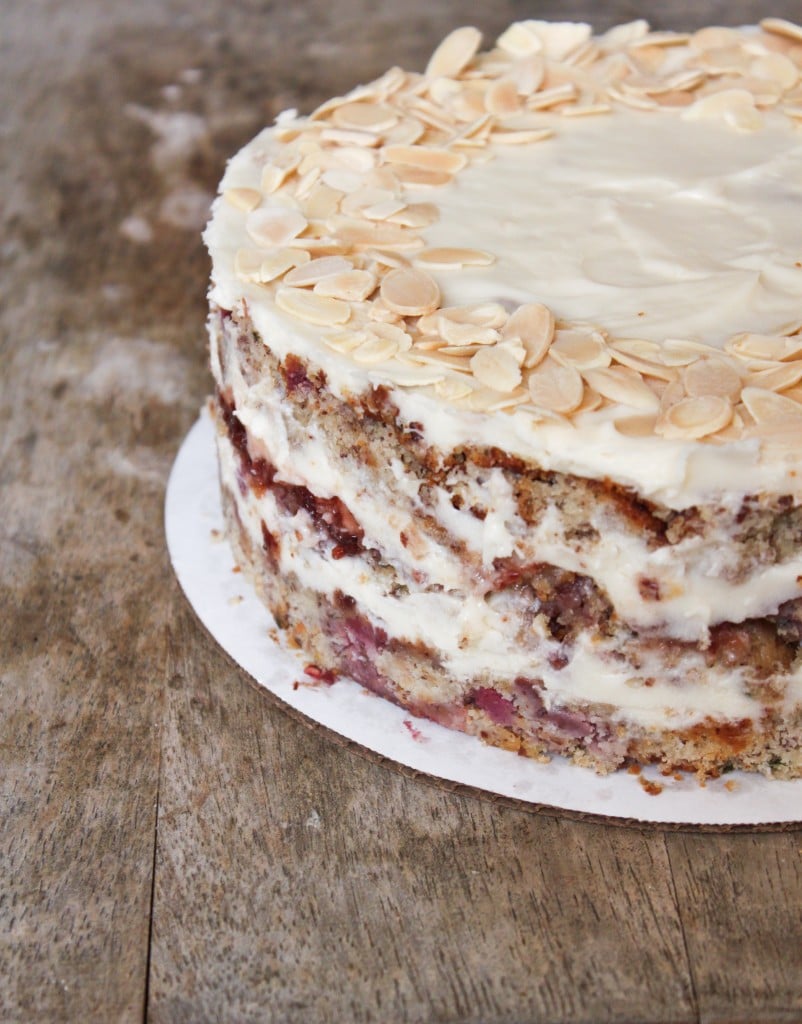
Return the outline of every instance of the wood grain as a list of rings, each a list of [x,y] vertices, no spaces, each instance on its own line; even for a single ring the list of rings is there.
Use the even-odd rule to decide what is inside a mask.
[[[461,0],[284,5],[174,0],[5,0],[0,17],[0,618],[0,1021],[354,1021],[543,1022],[794,1021],[802,1019],[802,877],[799,834],[716,836],[615,829],[492,804],[431,786],[365,760],[281,712],[218,650],[189,610],[172,576],[164,548],[161,507],[171,460],[208,390],[203,324],[207,266],[198,231],[226,158],[285,106],[305,108],[397,63],[421,68],[438,39],[458,24],[476,20],[489,36],[516,17],[590,18],[599,29],[645,12],[659,28],[754,22],[766,9],[753,3],[506,2],[477,10]],[[799,18],[799,0],[772,4],[772,14]]]

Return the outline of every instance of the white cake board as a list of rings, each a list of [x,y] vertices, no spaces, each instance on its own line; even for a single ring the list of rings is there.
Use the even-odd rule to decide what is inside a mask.
[[[603,777],[556,757],[546,765],[483,744],[478,739],[448,730],[427,720],[416,718],[348,680],[314,686],[304,672],[305,658],[276,644],[274,623],[244,575],[236,572],[228,543],[224,540],[212,422],[205,412],[187,435],[174,464],[166,493],[165,522],[168,548],[178,580],[198,616],[215,639],[253,679],[302,715],[372,752],[415,771],[528,804],[555,808],[581,814],[668,825],[694,825],[718,827],[779,825],[802,822],[802,780],[786,781],[735,772],[701,786],[695,777],[665,778],[655,769],[645,769],[641,776],[664,787],[658,796],[647,794],[638,776],[623,771]]]

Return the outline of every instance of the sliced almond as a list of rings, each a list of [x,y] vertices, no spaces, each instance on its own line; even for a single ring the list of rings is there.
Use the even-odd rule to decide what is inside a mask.
[[[434,279],[423,271],[412,268],[399,268],[388,272],[382,281],[380,291],[382,299],[388,308],[404,316],[418,316],[430,313],[440,304],[440,290]]]
[[[752,359],[759,361],[774,361],[781,362],[802,357],[802,336],[792,336],[760,335],[752,333],[745,333],[733,337],[726,345],[727,350],[743,358]]]
[[[413,228],[424,228],[436,223],[440,215],[438,207],[431,203],[413,203],[406,206],[401,210],[386,219],[391,223]]]
[[[575,411],[582,403],[584,387],[582,377],[574,367],[562,365],[548,357],[529,373],[527,383],[532,400],[538,407],[555,413],[568,414]]]
[[[705,357],[715,357],[720,355],[720,351],[711,346],[701,343],[683,339],[666,339],[660,349],[660,357],[665,364],[672,367],[687,365],[696,360]],[[613,348],[618,347],[618,343],[614,343]]]
[[[611,355],[602,335],[597,332],[565,329],[556,330],[549,352],[551,356],[563,365],[571,365],[580,370],[608,367],[610,365]]]
[[[237,209],[247,212],[254,210],[259,206],[262,200],[262,194],[259,190],[251,188],[232,188],[224,191],[223,195],[226,201]]]
[[[588,383],[605,398],[612,402],[647,411],[656,411],[660,402],[638,372],[623,366],[611,366],[606,368],[585,370],[582,375]]]
[[[775,53],[756,58],[752,63],[750,69],[751,74],[759,78],[764,78],[777,83],[785,91],[792,89],[800,81],[800,69],[787,56]]]
[[[425,72],[426,78],[435,78],[443,76],[456,77],[462,72],[476,55],[481,44],[482,35],[475,27],[465,26],[457,29],[450,33],[436,48],[427,65]]]
[[[613,425],[617,432],[623,436],[631,438],[645,438],[652,437],[655,432],[657,417],[653,414],[643,414],[631,416],[621,417],[613,421]]]
[[[387,163],[423,168],[430,171],[452,175],[464,168],[467,162],[465,155],[440,148],[430,148],[423,146],[412,146],[393,145],[383,147],[382,154]]]
[[[346,129],[367,130],[373,132],[383,132],[397,124],[399,120],[399,114],[391,106],[366,101],[362,102],[347,103],[336,108],[332,113],[332,121],[339,126]]]
[[[521,58],[514,64],[511,74],[516,86],[518,95],[522,97],[529,97],[539,89],[543,82],[545,74],[545,60],[540,54],[531,54]]]
[[[657,430],[663,437],[681,439],[697,439],[716,432],[727,426],[733,415],[733,406],[727,399],[720,396],[687,397],[665,411],[658,421]]]
[[[464,266],[489,266],[495,262],[495,258],[492,254],[482,250],[451,247],[441,247],[422,250],[415,255],[416,261],[432,267],[458,269]]]
[[[549,350],[554,334],[555,323],[553,314],[549,308],[539,303],[522,304],[511,314],[504,327],[502,337],[506,340],[518,338],[527,352],[523,366],[530,368],[537,366]]]
[[[700,98],[683,112],[682,118],[689,121],[721,120],[740,131],[749,132],[759,130],[763,123],[761,116],[755,107],[754,95],[746,89],[725,89]]]
[[[492,132],[490,138],[493,143],[504,145],[526,145],[545,140],[553,136],[553,129],[531,129],[504,131],[496,131]]]
[[[440,315],[448,320],[461,324],[466,324],[497,329],[503,326],[509,317],[501,303],[488,302],[459,306],[443,307],[440,311]]]
[[[515,113],[521,108],[521,101],[517,82],[512,76],[494,81],[485,93],[484,101],[486,110],[491,114],[497,117],[504,117]]]
[[[489,346],[481,348],[470,360],[470,369],[476,379],[485,386],[500,392],[511,392],[521,383],[521,372],[518,362],[511,353],[497,346]]]
[[[802,26],[796,24],[784,19],[776,18],[767,18],[760,21],[760,27],[766,32],[778,35],[796,42],[802,42]]]
[[[285,277],[285,284],[300,287],[312,286],[326,277],[342,273],[354,269],[351,261],[341,256],[327,256],[313,259],[292,271]]]
[[[375,364],[384,362],[394,357],[398,350],[398,344],[391,339],[379,337],[374,335],[364,341],[351,351],[350,355],[357,362],[361,364]]]
[[[266,248],[282,246],[302,233],[308,226],[307,220],[299,211],[277,207],[261,209],[256,209],[250,212],[246,219],[246,231],[256,244]]]
[[[781,364],[775,367],[757,371],[750,374],[747,382],[748,386],[760,387],[774,391],[785,391],[802,381],[802,360]]]
[[[682,379],[686,391],[689,396],[696,397],[711,395],[723,397],[736,402],[741,391],[742,379],[738,372],[722,358],[708,358],[696,361],[687,366],[683,372]]]
[[[366,325],[365,330],[368,335],[392,341],[399,352],[408,352],[412,347],[412,337],[401,325],[391,323],[375,322]]]
[[[285,312],[300,320],[320,326],[331,326],[347,322],[351,314],[351,308],[349,304],[340,300],[318,295],[305,289],[290,287],[281,287],[276,294],[276,305]]]
[[[467,378],[460,377],[454,375],[445,377],[440,381],[435,384],[435,393],[441,398],[447,401],[455,401],[464,398],[474,390],[473,386]]]
[[[444,316],[439,316],[437,320],[437,326],[439,334],[448,344],[453,345],[463,346],[468,344],[482,346],[492,345],[499,341],[500,337],[498,330],[470,322],[460,322]]]
[[[349,353],[356,348],[366,340],[366,336],[363,332],[357,331],[346,331],[333,334],[324,335],[323,340],[326,345],[333,350],[345,354]]]
[[[351,302],[362,301],[368,298],[376,288],[377,282],[376,276],[368,271],[355,269],[327,276],[316,283],[314,287],[315,293],[340,299]]]
[[[781,422],[789,419],[799,433],[800,442],[802,442],[802,406],[790,398],[761,388],[745,387],[742,393],[742,401],[757,424]]]
[[[448,173],[410,165],[394,165],[394,170],[401,184],[409,188],[438,188],[449,184],[454,178]]]

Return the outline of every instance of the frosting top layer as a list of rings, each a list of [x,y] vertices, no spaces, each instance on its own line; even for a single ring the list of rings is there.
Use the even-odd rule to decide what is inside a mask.
[[[802,255],[794,232],[802,203],[802,28],[769,18],[758,32],[708,28],[690,37],[652,32],[640,21],[593,39],[588,26],[522,22],[508,29],[489,53],[479,53],[479,32],[460,28],[439,46],[422,76],[393,69],[377,81],[329,102],[307,119],[287,114],[240,153],[228,168],[206,237],[213,259],[213,299],[229,309],[246,302],[256,328],[280,356],[296,350],[324,370],[334,391],[349,395],[379,384],[391,387],[402,418],[420,422],[426,438],[443,449],[462,442],[501,447],[555,469],[614,479],[675,507],[710,499],[735,501],[755,490],[802,494]]]

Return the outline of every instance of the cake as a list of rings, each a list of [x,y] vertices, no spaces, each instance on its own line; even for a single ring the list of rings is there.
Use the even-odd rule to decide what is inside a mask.
[[[221,487],[228,533],[236,555],[289,643],[302,651],[308,678],[327,684],[345,676],[412,713],[536,760],[559,754],[602,773],[649,762],[710,777],[735,768],[789,778],[802,772],[802,28],[770,18],[757,27],[669,34],[638,20],[595,36],[586,24],[515,22],[484,52],[476,28],[458,28],[439,45],[422,74],[397,68],[304,116],[285,112],[229,162],[205,237],[212,259],[209,326]]]

